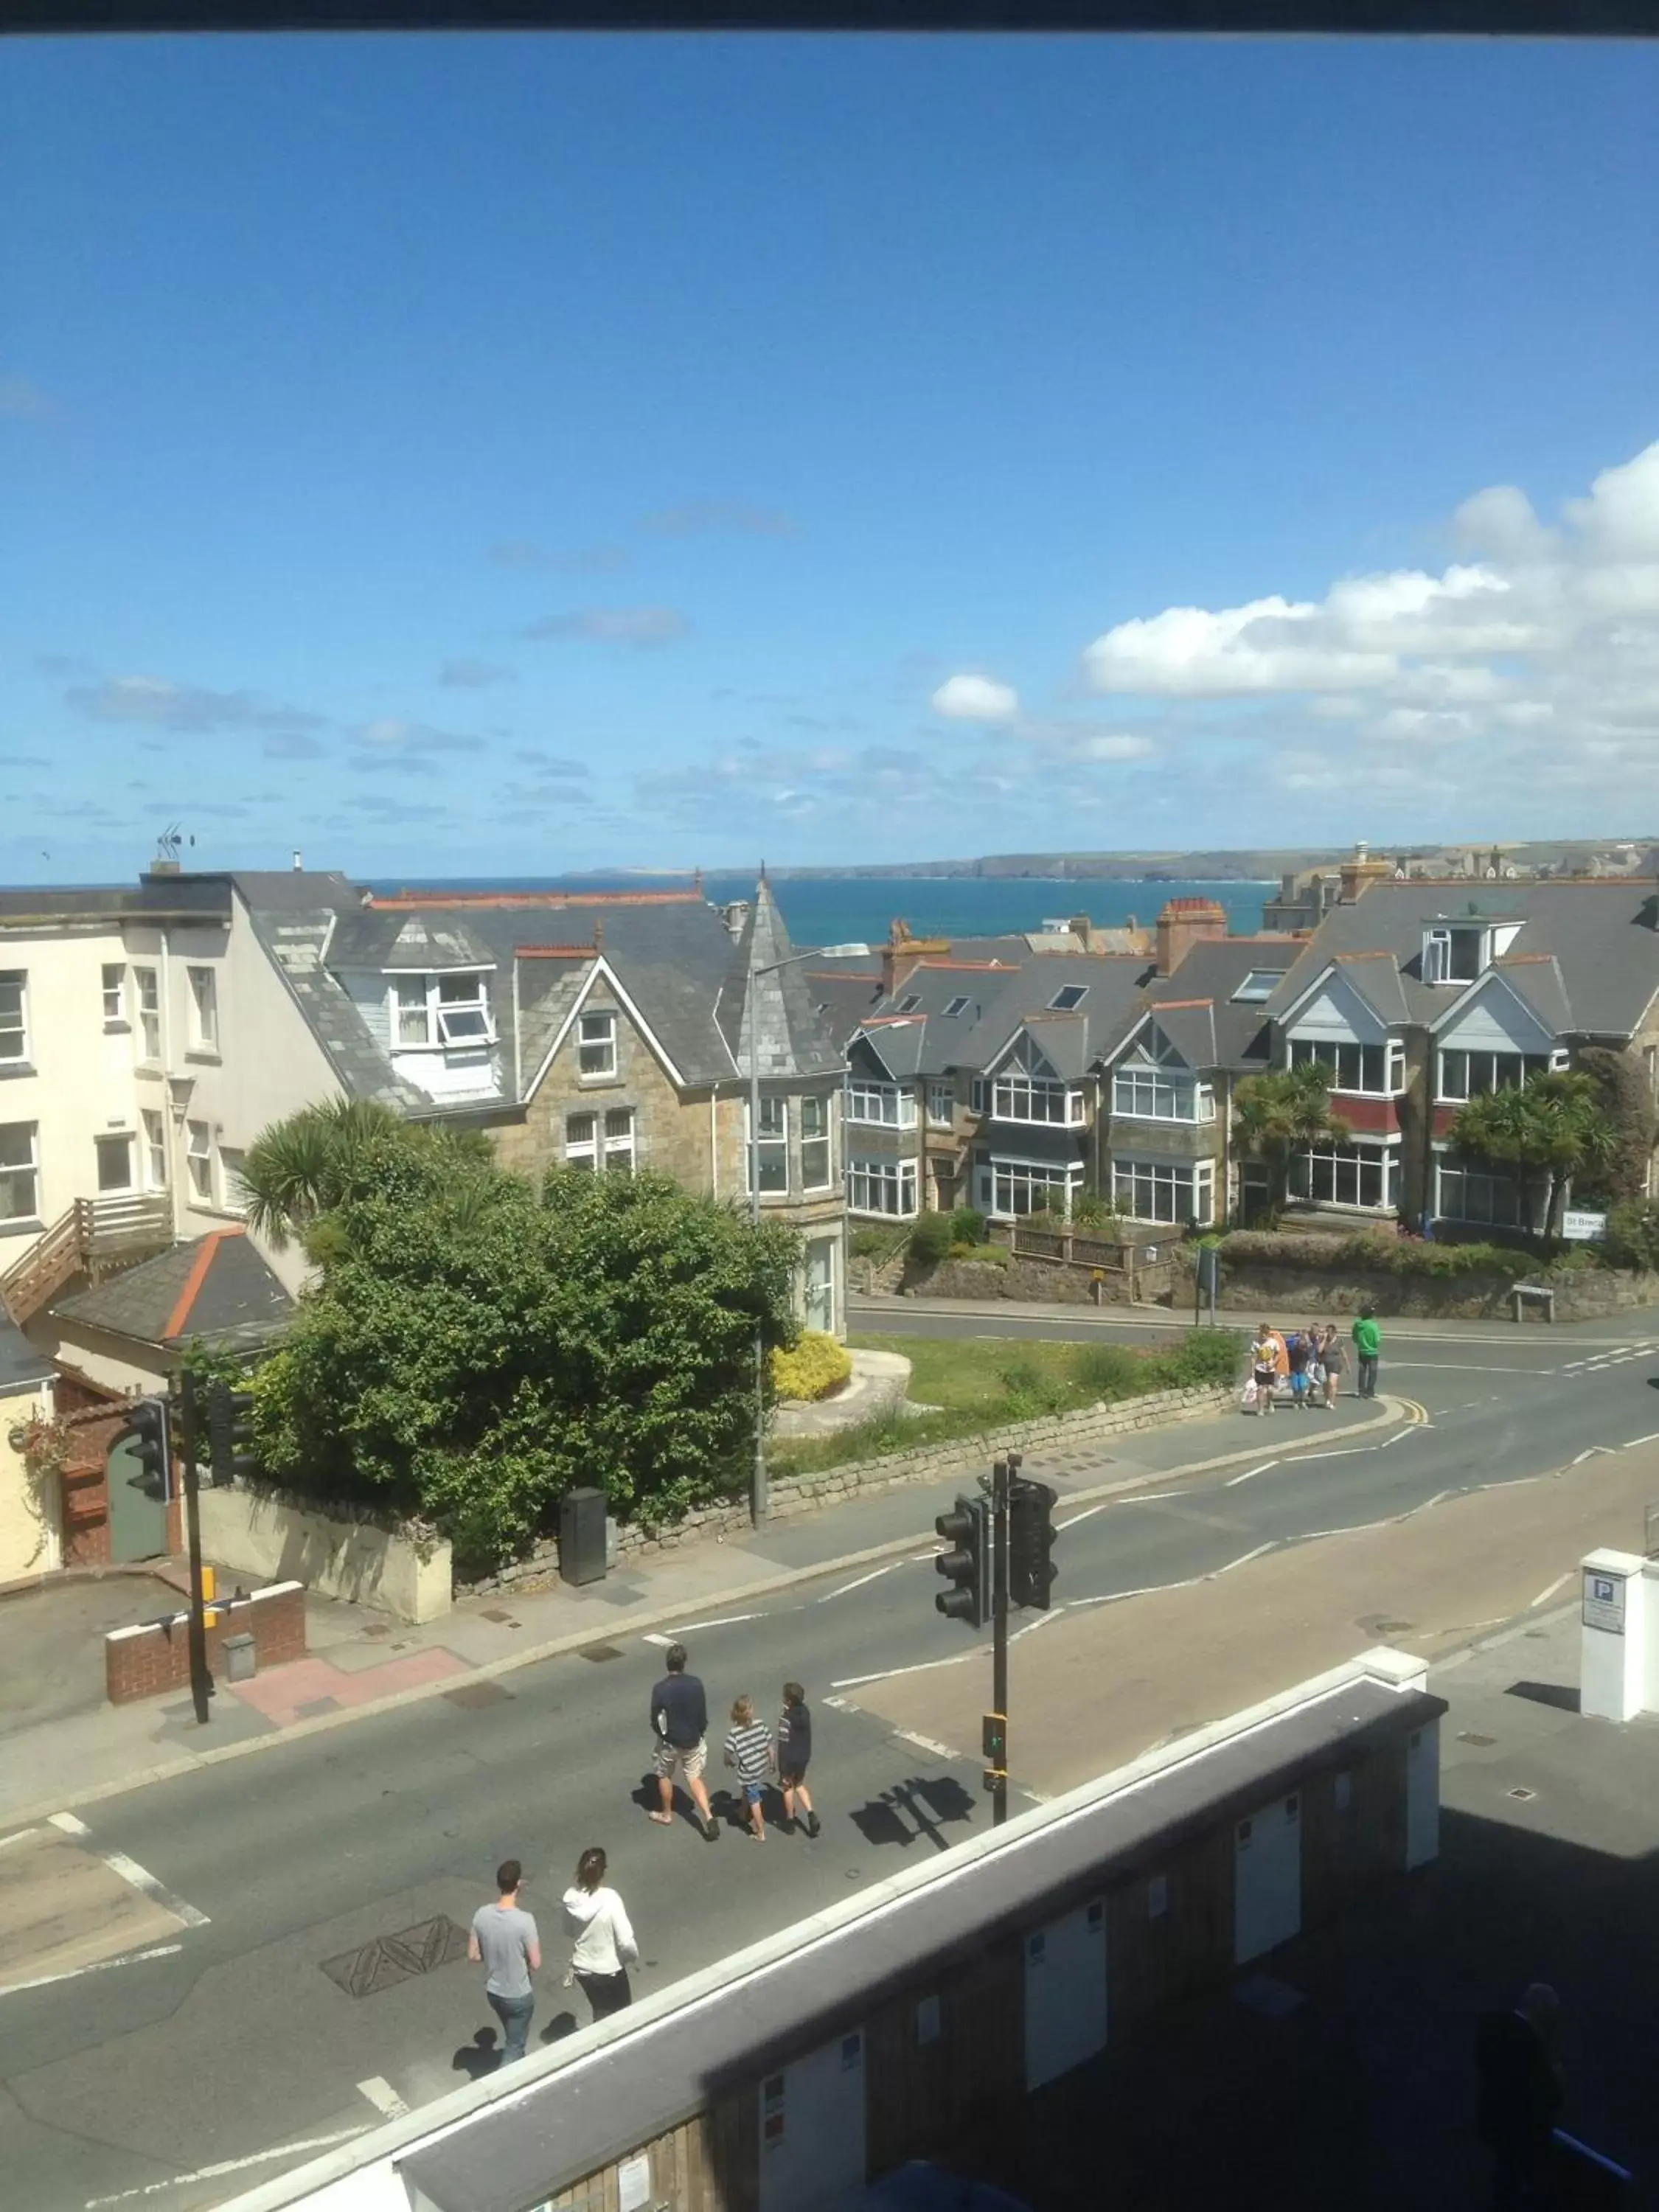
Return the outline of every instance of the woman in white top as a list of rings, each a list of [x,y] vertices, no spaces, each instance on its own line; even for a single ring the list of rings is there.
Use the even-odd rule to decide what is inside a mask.
[[[604,1884],[608,1863],[604,1850],[594,1846],[582,1852],[573,1883],[562,1898],[567,1932],[575,1938],[571,1963],[574,1978],[589,2000],[594,2021],[603,2020],[628,2005],[631,2000],[628,1968],[639,1961],[638,1946],[620,1895]]]

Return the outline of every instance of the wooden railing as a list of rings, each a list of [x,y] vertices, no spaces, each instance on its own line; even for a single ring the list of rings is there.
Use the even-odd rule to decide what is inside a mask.
[[[0,1304],[14,1322],[21,1327],[78,1274],[97,1273],[166,1248],[173,1240],[171,1208],[166,1197],[125,1194],[76,1200],[0,1277]]]

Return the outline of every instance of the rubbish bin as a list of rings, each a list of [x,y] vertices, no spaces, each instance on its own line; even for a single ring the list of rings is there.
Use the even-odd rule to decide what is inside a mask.
[[[580,1586],[605,1577],[607,1569],[606,1497],[603,1490],[590,1487],[571,1489],[560,1500],[558,1534],[560,1575],[565,1581]]]
[[[242,1632],[224,1638],[221,1646],[223,1675],[228,1682],[249,1681],[255,1677],[257,1670],[257,1652],[255,1637],[250,1632]]]

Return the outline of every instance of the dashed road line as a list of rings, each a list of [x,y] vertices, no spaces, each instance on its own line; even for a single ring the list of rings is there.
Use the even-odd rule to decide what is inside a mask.
[[[410,2108],[384,2077],[374,2076],[358,2082],[356,2086],[360,2093],[387,2119],[398,2119],[408,2116]]]
[[[110,1959],[93,1961],[81,1966],[19,1982],[0,1984],[0,1997],[59,1984],[88,1974],[180,1954],[183,1948],[180,1943],[173,1942],[149,1948]]]
[[[103,2209],[156,2197],[202,2182],[223,2178],[278,2159],[291,2158],[325,2150],[362,2136],[374,2124],[366,2122],[362,2125],[269,2148],[240,2159],[221,2161],[198,2170],[110,2195],[85,2201],[84,2212],[103,2212]]]
[[[894,1561],[878,1568],[817,1598],[815,1602],[821,1604],[863,1587],[892,1571],[901,1562]]]
[[[1534,1609],[1544,1604],[1571,1579],[1577,1570],[1568,1570],[1530,1601],[1528,1609]]]
[[[39,1832],[38,1826],[27,1826],[0,1838],[0,1850],[35,1835]]]
[[[1116,1501],[1109,1499],[1102,1501],[1066,1519],[1055,1524],[1056,1533],[1060,1533],[1074,1527],[1105,1510]]]
[[[884,1668],[855,1677],[832,1681],[831,1690],[842,1690],[964,1662],[973,1658],[989,1656],[989,1647],[975,1647],[935,1661],[896,1668]]]
[[[1378,1451],[1385,1450],[1418,1432],[1428,1425],[1425,1421],[1403,1428],[1376,1447]]]
[[[1620,1448],[1626,1449],[1633,1449],[1640,1445],[1659,1442],[1659,1431],[1655,1431],[1629,1441]]]
[[[94,1840],[90,1830],[76,1816],[65,1811],[49,1815],[50,1824],[64,1833],[86,1843],[89,1850],[122,1879],[188,1927],[201,1927],[210,1924],[208,1916],[180,1898],[124,1853],[103,1848]]]
[[[963,1759],[966,1755],[943,1743],[913,1731],[903,1729],[896,1729],[891,1732],[896,1739],[910,1744],[933,1755],[955,1760]]]
[[[1612,1448],[1596,1444],[1587,1448],[1574,1457],[1569,1465],[1577,1466],[1583,1463],[1591,1457],[1598,1455],[1613,1455]]]
[[[1237,1486],[1281,1463],[1278,1459],[1273,1459],[1229,1479],[1223,1486]]]
[[[1129,1589],[1067,1600],[1068,1607],[1074,1609],[1081,1606],[1109,1604],[1143,1595],[1158,1594],[1195,1586],[1206,1577],[1193,1577],[1164,1584],[1143,1586]]]
[[[668,1635],[653,1632],[642,1634],[641,1640],[650,1645],[665,1649],[668,1648],[675,1639]]]
[[[1012,1633],[1008,1639],[1011,1644],[1036,1632],[1061,1616],[1066,1607],[1057,1605],[1046,1613],[1041,1613],[1033,1620]]]
[[[1267,1553],[1278,1547],[1277,1540],[1262,1544],[1218,1568],[1204,1579],[1214,1579],[1235,1568],[1249,1563]]]
[[[688,1636],[726,1626],[744,1624],[763,1617],[759,1612],[754,1612],[733,1616],[725,1616],[684,1625],[676,1630],[673,1640],[681,1640]]]

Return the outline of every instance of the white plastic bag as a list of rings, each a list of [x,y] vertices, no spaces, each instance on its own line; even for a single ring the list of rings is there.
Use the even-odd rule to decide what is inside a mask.
[[[1253,1376],[1247,1380],[1242,1395],[1242,1408],[1250,1412],[1255,1408],[1258,1400],[1258,1386]]]

